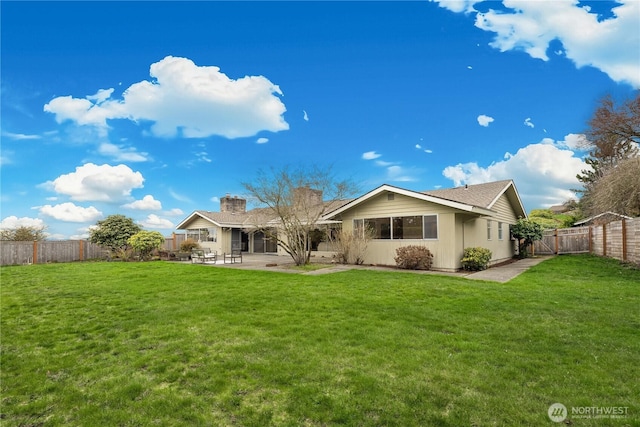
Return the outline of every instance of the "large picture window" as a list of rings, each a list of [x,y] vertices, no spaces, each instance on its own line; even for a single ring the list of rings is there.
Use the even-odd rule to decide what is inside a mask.
[[[380,218],[353,219],[354,231],[359,236],[363,235],[365,229],[370,230],[374,239],[438,239],[438,219],[437,215],[419,216],[387,217]]]

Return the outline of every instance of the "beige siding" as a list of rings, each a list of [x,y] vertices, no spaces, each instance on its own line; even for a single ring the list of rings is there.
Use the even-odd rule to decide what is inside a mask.
[[[398,194],[393,194],[393,200],[388,200],[388,193],[382,193],[346,212],[351,218],[371,218],[395,216],[404,216],[455,212],[452,208],[420,200],[410,197]]]
[[[448,207],[397,194],[394,194],[393,200],[388,199],[387,193],[383,193],[342,214],[343,229],[353,231],[353,220],[357,219],[438,214],[438,240],[409,239],[389,240],[384,239],[374,240],[369,244],[365,258],[365,263],[369,264],[390,265],[395,265],[396,249],[403,246],[414,245],[426,246],[434,255],[434,269],[451,270],[458,268],[461,255],[461,244],[456,236],[456,229],[461,230],[461,225],[456,222],[456,210]]]
[[[515,224],[517,217],[511,205],[508,200],[507,196],[504,193],[496,202],[493,206],[492,209],[496,211],[495,220],[510,224]]]
[[[503,237],[501,241],[498,237],[498,224],[500,221],[494,218],[479,218],[474,220],[464,223],[464,247],[482,247],[491,250],[492,254],[492,263],[499,262],[513,257],[515,245],[510,239],[509,224],[503,221]],[[491,235],[491,239],[488,239],[487,230],[487,221],[492,220]]]
[[[198,216],[199,217],[194,217],[194,219],[190,222],[186,224],[181,228],[188,229],[211,228],[215,227],[216,226],[209,221],[205,219]]]

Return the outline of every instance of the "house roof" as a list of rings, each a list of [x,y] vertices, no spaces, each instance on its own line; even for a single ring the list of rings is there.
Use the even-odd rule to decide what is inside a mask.
[[[526,217],[526,212],[523,206],[518,193],[512,180],[503,180],[487,183],[461,186],[453,188],[425,191],[424,194],[427,194],[445,199],[459,202],[481,207],[488,209],[492,209],[499,198],[505,193],[515,210],[516,216]]]
[[[186,229],[191,222],[195,219],[200,218],[204,219],[219,227],[241,228],[254,226],[257,223],[261,223],[278,222],[270,208],[256,208],[243,212],[236,213],[228,212],[215,212],[200,210],[195,211],[177,225],[175,229]],[[350,201],[351,200],[337,200],[325,202],[321,205],[318,205],[318,209],[322,206],[325,212],[335,209]],[[329,223],[334,222],[327,219],[321,218],[318,224]]]
[[[526,213],[514,184],[512,180],[504,180],[489,183],[463,186],[454,188],[417,192],[385,184],[373,190],[329,213],[324,217],[331,218],[368,200],[383,192],[391,192],[442,205],[483,216],[492,216],[496,213],[493,209],[496,202],[505,192],[517,216],[526,217]]]
[[[200,210],[196,210],[176,226],[176,229],[184,229],[185,225],[197,218],[201,218],[207,220],[213,224],[220,227],[241,227],[248,217],[247,213],[214,212]]]

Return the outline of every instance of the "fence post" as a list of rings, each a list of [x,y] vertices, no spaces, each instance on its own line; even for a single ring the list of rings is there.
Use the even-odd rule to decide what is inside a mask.
[[[176,234],[174,231],[172,234],[172,250],[176,251]]]
[[[621,232],[622,232],[621,240],[622,238],[622,261],[626,261],[627,257],[626,232],[626,221],[623,217],[621,224],[622,228]]]
[[[556,255],[559,254],[559,240],[558,231],[557,227],[554,231],[555,241],[555,253]]]
[[[37,258],[38,250],[37,246],[38,242],[36,241],[34,241],[33,244],[33,259],[32,257],[33,262],[31,263],[36,264],[37,264]]]
[[[593,236],[593,226],[589,226],[588,231],[588,244],[589,254],[592,254],[593,252],[593,242],[592,244]]]
[[[79,240],[79,261],[83,261],[84,259],[84,242],[83,240]]]
[[[603,245],[603,255],[605,258],[607,253],[606,236],[606,223],[602,224]]]

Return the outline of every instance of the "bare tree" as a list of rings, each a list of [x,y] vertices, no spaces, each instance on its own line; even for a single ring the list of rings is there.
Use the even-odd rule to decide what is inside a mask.
[[[260,171],[255,181],[250,183],[243,183],[251,198],[257,201],[262,208],[253,210],[251,221],[252,226],[265,233],[265,237],[276,239],[278,246],[291,256],[296,265],[308,264],[311,254],[311,233],[321,227],[321,220],[324,215],[340,206],[346,199],[355,193],[355,187],[350,181],[337,179],[329,168],[325,169],[315,166],[305,169],[300,168],[293,170],[288,166],[278,170],[272,169],[268,172]]]
[[[349,231],[340,228],[334,232],[328,235],[328,240],[333,250],[336,252],[335,257],[336,262],[342,264],[351,264],[360,265],[364,263],[364,259],[368,246],[374,235],[374,230],[370,229]]]
[[[640,216],[640,157],[633,157],[622,161],[615,167],[608,170],[595,184],[590,193],[590,202],[592,213],[596,214],[610,211],[617,213],[634,217]]]
[[[640,132],[640,91],[635,98],[628,100],[621,105],[616,105],[612,97],[607,96],[600,100],[599,104],[589,122],[589,128],[585,133],[587,137],[585,147],[589,149],[589,156],[584,160],[589,167],[576,176],[583,185],[580,207],[586,214],[591,215],[599,213],[593,198],[593,190],[604,177],[609,175],[609,171],[617,167],[619,163],[627,159],[635,157],[639,154]]]

